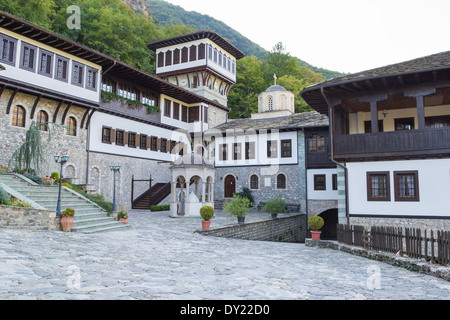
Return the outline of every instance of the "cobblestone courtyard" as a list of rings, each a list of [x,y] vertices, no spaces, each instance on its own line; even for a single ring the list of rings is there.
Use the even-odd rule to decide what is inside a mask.
[[[278,243],[235,240],[202,236],[193,232],[201,227],[200,219],[170,219],[167,213],[148,213],[130,211],[131,230],[92,235],[58,232],[42,232],[0,229],[0,299],[72,299],[95,300],[112,299],[219,300],[267,300],[378,299],[450,299],[450,283],[441,279],[333,250],[307,247],[303,244]],[[211,225],[235,223],[235,218],[231,218],[219,212]],[[255,213],[250,219],[259,219]]]

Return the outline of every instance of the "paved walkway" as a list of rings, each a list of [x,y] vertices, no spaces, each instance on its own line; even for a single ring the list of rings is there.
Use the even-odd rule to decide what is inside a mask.
[[[129,221],[133,226],[131,230],[91,235],[56,232],[43,232],[0,229],[0,299],[84,299],[88,300],[113,299],[223,300],[250,299],[256,300],[333,299],[450,299],[450,283],[438,278],[412,272],[383,263],[328,249],[311,248],[301,244],[277,243],[235,240],[202,236],[193,232],[201,227],[200,218],[170,219],[167,213],[147,213],[132,210]],[[212,226],[235,223],[235,219],[218,212]],[[262,215],[254,214],[249,219],[259,219]]]

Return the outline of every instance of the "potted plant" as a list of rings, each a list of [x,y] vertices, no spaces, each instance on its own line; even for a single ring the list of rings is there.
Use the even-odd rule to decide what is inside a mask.
[[[312,240],[320,240],[320,238],[321,232],[319,231],[324,225],[324,219],[318,216],[313,216],[308,220],[308,224],[311,230]]]
[[[119,212],[117,218],[118,216],[118,220],[123,222],[124,224],[128,224],[128,213],[125,211],[123,210]]]
[[[202,229],[205,230],[209,229],[211,222],[210,220],[214,217],[214,208],[213,208],[209,206],[205,206],[200,209],[200,214],[203,219],[202,222]]]
[[[61,214],[61,225],[64,232],[70,232],[73,224],[73,218],[75,214],[75,210],[73,208],[69,207],[62,211]]]
[[[278,217],[276,216],[280,213],[286,212],[286,202],[280,197],[276,197],[278,198],[273,199],[266,203],[267,204],[263,207],[263,211],[267,212],[267,213],[271,214],[272,219],[274,219]]]
[[[224,211],[231,214],[230,215],[230,216],[234,216],[238,218],[238,223],[240,224],[244,223],[245,219],[245,216],[248,214],[250,201],[246,198],[245,198],[238,196],[232,200],[224,205]]]

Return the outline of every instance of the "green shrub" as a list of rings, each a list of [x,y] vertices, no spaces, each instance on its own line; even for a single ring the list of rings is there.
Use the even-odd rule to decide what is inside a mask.
[[[200,214],[202,218],[206,221],[207,221],[211,220],[214,216],[214,208],[213,208],[209,206],[205,206],[200,209]]]
[[[9,205],[10,202],[8,193],[1,187],[0,188],[0,205]]]
[[[73,189],[72,185],[71,185],[67,183],[62,183],[61,186],[64,186],[68,188]]]
[[[229,202],[224,205],[224,211],[228,213],[232,216],[239,217],[245,216],[247,215],[249,211],[249,207],[250,203],[249,199],[238,196],[239,197],[235,198]]]
[[[308,224],[310,227],[312,231],[318,231],[323,227],[324,223],[324,219],[318,216],[313,216],[308,220]]]
[[[51,178],[52,176],[57,183],[59,182],[59,174],[57,172],[53,172],[52,174],[51,172]]]
[[[119,212],[118,215],[118,219],[128,219],[129,217],[127,212],[123,210]]]
[[[25,201],[17,199],[18,198],[12,198],[14,199],[10,202],[10,206],[16,207],[31,208],[32,208],[32,205]]]
[[[166,211],[170,211],[170,205],[160,205],[158,206],[150,206],[150,210],[153,212]]]
[[[243,198],[247,198],[249,201],[250,202],[249,207],[252,207],[254,203],[254,198],[252,194],[252,191],[248,188],[244,187],[240,193],[237,193],[237,195],[242,197]]]
[[[91,195],[84,192],[78,192],[81,194],[85,197],[99,206],[107,212],[110,213],[114,212],[113,211],[113,205],[111,202],[107,202],[104,198],[103,195]]]
[[[263,211],[264,211],[270,214],[274,214],[283,213],[287,211],[286,208],[286,202],[280,197],[276,197],[278,198],[273,199],[266,203],[267,204],[263,207]]]

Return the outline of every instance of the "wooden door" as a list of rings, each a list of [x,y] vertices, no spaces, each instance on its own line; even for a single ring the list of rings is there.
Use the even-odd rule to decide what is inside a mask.
[[[225,187],[225,198],[232,198],[234,193],[236,192],[236,181],[234,176],[230,175],[228,175],[225,179],[225,183],[224,181]]]

